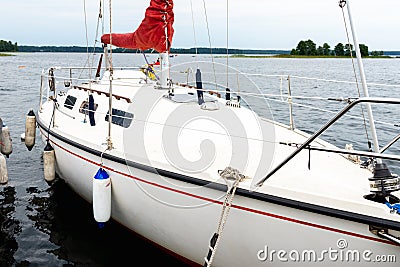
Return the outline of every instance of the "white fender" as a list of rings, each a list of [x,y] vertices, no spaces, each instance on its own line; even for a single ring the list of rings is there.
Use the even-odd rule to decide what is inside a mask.
[[[6,160],[4,156],[1,153],[0,156],[0,184],[6,184],[8,181],[8,172],[6,164]]]
[[[106,171],[101,167],[96,174],[93,179],[93,211],[95,220],[99,223],[99,228],[103,227],[105,222],[109,221],[111,214],[111,179]]]
[[[35,143],[36,133],[36,118],[34,113],[32,109],[28,112],[28,113],[26,117],[25,130],[25,134],[24,139],[25,137],[25,144],[29,151],[32,149]]]
[[[44,173],[44,177],[47,182],[50,182],[54,180],[55,178],[55,152],[53,148],[48,141],[47,144],[45,148],[44,147],[43,155]]]
[[[1,133],[1,153],[7,157],[8,158],[10,154],[11,154],[13,149],[12,146],[12,138],[11,138],[8,126],[7,126],[3,124],[2,130]]]

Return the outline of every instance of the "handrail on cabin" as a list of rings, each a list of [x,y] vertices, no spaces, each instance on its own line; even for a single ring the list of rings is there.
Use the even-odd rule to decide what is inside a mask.
[[[396,98],[389,98],[367,97],[362,97],[364,98],[359,98],[351,102],[339,112],[319,130],[311,136],[302,144],[290,155],[271,171],[267,174],[264,178],[257,182],[256,186],[258,187],[262,186],[264,182],[290,161],[295,156],[304,149],[319,136],[324,132],[339,119],[351,109],[355,106],[361,103],[387,104],[400,104],[400,99]]]
[[[46,77],[51,79],[51,83],[54,90],[50,90],[53,88],[49,88],[49,84],[47,87],[47,95],[46,99],[50,98],[49,97],[49,91],[54,91],[54,96],[56,93],[55,80],[63,78],[69,80],[71,87],[72,83],[72,80],[78,79],[80,78],[72,78],[72,70],[96,70],[92,67],[73,67],[75,66],[67,67],[55,67],[51,67],[47,69],[47,75],[44,69],[42,71],[41,77],[40,92],[40,96],[39,111],[43,110],[42,109],[43,96],[43,92],[45,89],[45,83]],[[69,71],[69,77],[63,77],[55,76],[54,74],[50,74],[50,72],[57,71],[61,71],[65,70]],[[113,69],[122,70],[139,70],[141,67],[118,67]],[[89,90],[95,92],[99,94],[104,92],[97,91],[92,89],[83,88],[85,87],[73,86],[78,89]],[[129,98],[117,95],[116,98],[119,99],[125,99],[129,104],[131,101]],[[107,70],[107,67],[101,67],[102,70]],[[108,96],[105,92],[104,94]]]
[[[105,92],[97,90],[94,89],[81,86],[74,86],[74,88],[80,90],[93,92],[98,94],[99,95],[103,94],[107,97],[109,97],[111,95],[107,92]],[[126,103],[131,103],[131,99],[127,97],[122,96],[114,94],[112,96],[116,98],[117,100],[122,99],[123,99],[128,102]]]

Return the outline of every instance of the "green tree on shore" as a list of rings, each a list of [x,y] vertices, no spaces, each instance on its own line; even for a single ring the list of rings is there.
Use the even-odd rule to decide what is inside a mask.
[[[294,48],[291,52],[292,55],[303,55],[310,56],[317,55],[317,51],[316,44],[310,39],[306,41],[300,41],[297,46],[295,50]]]
[[[314,56],[339,56],[337,57],[344,56],[355,56],[355,52],[353,49],[353,45],[349,44],[343,45],[342,43],[338,43],[333,50],[330,49],[330,45],[328,43],[324,43],[323,45],[316,48],[316,44],[311,40],[302,40],[298,43],[297,47],[291,50],[291,55]],[[359,44],[360,53],[362,57],[368,57],[369,55],[368,47],[364,44]],[[380,53],[375,51],[374,55],[378,55]],[[383,51],[382,54],[383,56]]]
[[[363,44],[359,44],[359,46],[360,52],[362,57],[368,57],[369,55],[368,46],[367,46]]]
[[[12,43],[11,41],[0,40],[0,52],[16,52],[18,51],[18,47],[17,43],[13,44]]]
[[[342,43],[338,43],[335,47],[334,50],[335,56],[344,56],[344,45]]]
[[[346,44],[344,47],[344,56],[350,56],[353,51],[353,45],[351,44]]]
[[[322,48],[323,54],[324,55],[326,55],[327,56],[331,54],[330,45],[328,43],[324,43]]]

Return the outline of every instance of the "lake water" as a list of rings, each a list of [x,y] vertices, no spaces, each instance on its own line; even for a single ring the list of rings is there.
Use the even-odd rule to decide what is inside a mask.
[[[18,53],[12,57],[0,57],[0,116],[9,127],[13,141],[13,152],[7,160],[9,183],[0,187],[0,266],[114,266],[125,263],[136,265],[138,260],[144,260],[148,265],[177,266],[187,266],[112,221],[104,229],[98,229],[92,215],[92,207],[69,189],[63,181],[59,180],[50,186],[46,183],[43,176],[42,153],[44,146],[38,138],[32,151],[28,151],[19,136],[24,132],[26,114],[30,108],[37,110],[39,102],[40,71],[49,67],[65,65],[80,66],[86,61],[86,54],[40,53]],[[326,80],[354,81],[353,67],[350,59],[322,59],[230,58],[228,63],[231,67],[228,81],[230,86],[239,88],[243,93],[243,97],[259,112],[271,116],[284,123],[289,124],[288,103],[276,102],[282,97],[271,96],[272,100],[265,102],[256,98],[247,100],[245,95],[247,86],[253,87],[249,92],[277,95],[287,92],[287,76],[281,81],[279,77],[266,75],[289,75],[292,96],[318,96],[323,98],[354,97],[358,95],[356,84],[340,82],[331,84]],[[366,59],[364,65],[371,96],[381,96],[400,97],[400,59]],[[314,109],[310,110],[298,105],[293,106],[295,127],[309,132],[317,131],[334,113],[319,112],[324,108],[336,112],[346,105],[342,102],[308,99],[295,99],[296,104],[311,105]],[[348,143],[353,144],[356,149],[367,150],[367,144],[361,110],[356,108],[350,115],[356,116],[342,120],[322,137],[342,148]],[[399,128],[395,125],[400,123],[399,107],[386,105],[377,106],[373,105],[380,145],[383,146],[399,133]],[[115,65],[135,66],[143,63],[142,55],[124,54],[113,54]],[[190,69],[180,63],[197,59],[191,55],[179,55],[171,59],[173,70],[180,74],[183,81],[189,74],[182,71]],[[389,162],[392,172],[400,173],[399,163]],[[396,144],[389,149],[390,153],[399,154],[400,145]],[[215,58],[216,63],[226,64],[226,58]],[[217,72],[226,71],[225,65],[217,65]],[[201,56],[200,60],[210,61],[210,56]],[[147,60],[154,61],[158,56],[150,55]],[[299,77],[319,78],[324,80],[300,79]],[[248,75],[234,73],[233,68]],[[254,75],[260,72],[264,77]],[[214,79],[210,75],[207,79]]]

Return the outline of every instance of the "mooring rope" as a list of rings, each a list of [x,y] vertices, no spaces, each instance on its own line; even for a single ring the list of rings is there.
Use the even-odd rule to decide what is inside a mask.
[[[203,267],[210,267],[213,261],[224,229],[235,194],[237,188],[240,182],[244,180],[247,177],[239,173],[239,171],[231,167],[226,167],[223,171],[219,171],[220,176],[224,179],[227,185],[227,192],[222,206],[222,210],[219,221],[218,226],[217,232],[215,232],[210,241],[209,251],[207,257],[204,258],[205,262]]]

